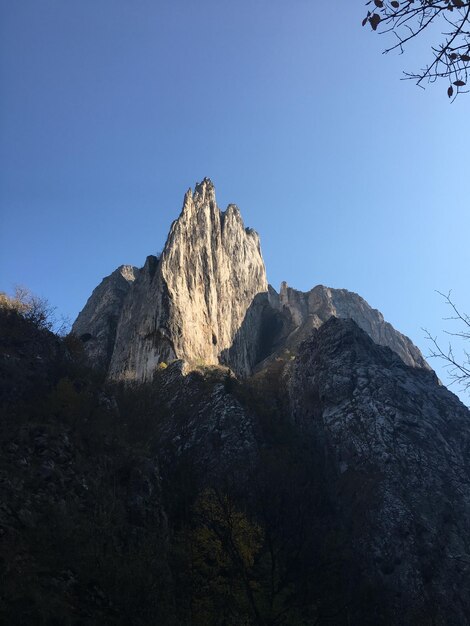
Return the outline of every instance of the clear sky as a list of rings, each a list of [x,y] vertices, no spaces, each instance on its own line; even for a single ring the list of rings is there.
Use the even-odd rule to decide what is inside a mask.
[[[444,84],[422,90],[399,78],[403,69],[419,69],[427,60],[424,41],[412,46],[404,55],[380,53],[390,41],[361,27],[364,0],[340,0],[320,3],[311,0],[93,0],[0,0],[0,289],[10,291],[16,282],[47,298],[73,320],[98,282],[120,264],[142,265],[146,256],[162,249],[170,225],[180,212],[184,191],[206,175],[215,183],[220,207],[232,202],[239,205],[246,225],[259,231],[269,280],[277,289],[282,280],[304,291],[318,284],[355,290],[427,353],[422,326],[437,334],[447,324],[440,319],[448,313],[434,290],[452,291],[456,301],[470,313],[469,184],[470,93],[449,104]]]

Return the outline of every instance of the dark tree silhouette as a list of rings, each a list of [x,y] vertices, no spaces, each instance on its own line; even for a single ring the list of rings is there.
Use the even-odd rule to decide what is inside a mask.
[[[425,31],[430,32],[440,28],[441,41],[431,45],[430,60],[421,70],[413,72],[404,72],[406,79],[416,80],[417,85],[424,87],[424,83],[432,83],[441,78],[448,82],[447,95],[453,100],[460,93],[466,92],[470,67],[470,0],[369,0],[366,4],[369,9],[361,25],[369,24],[372,29],[382,34],[391,32],[397,40],[383,52],[385,53],[395,50],[403,52],[407,43]]]

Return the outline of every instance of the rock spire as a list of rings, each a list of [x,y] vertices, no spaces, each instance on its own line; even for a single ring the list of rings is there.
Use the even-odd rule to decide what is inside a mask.
[[[231,346],[250,306],[257,295],[267,291],[266,273],[257,232],[245,228],[239,210],[235,205],[229,205],[224,213],[217,206],[214,186],[208,178],[204,180],[186,193],[181,214],[172,226],[161,257],[147,261],[123,306],[110,367],[110,376],[114,378],[149,379],[159,362],[182,358],[192,364],[217,364],[221,354]]]

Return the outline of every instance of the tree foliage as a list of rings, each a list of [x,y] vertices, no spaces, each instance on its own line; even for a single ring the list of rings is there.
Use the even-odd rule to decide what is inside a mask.
[[[387,53],[393,50],[404,52],[405,46],[414,38],[434,29],[440,29],[442,39],[437,43],[431,45],[430,60],[418,71],[404,72],[406,79],[415,80],[419,86],[442,79],[448,82],[447,95],[453,99],[460,93],[467,91],[468,75],[470,67],[470,0],[369,0],[366,4],[369,8],[362,22],[364,27],[368,23],[373,30],[382,34],[392,33],[397,40],[383,52]]]
[[[259,624],[261,617],[255,597],[257,582],[253,568],[255,559],[263,544],[263,532],[259,525],[252,521],[238,508],[230,497],[214,489],[204,489],[195,504],[192,517],[193,527],[189,535],[189,550],[192,585],[191,613],[195,624],[205,625],[214,623],[221,615],[227,623],[243,623],[248,615]]]

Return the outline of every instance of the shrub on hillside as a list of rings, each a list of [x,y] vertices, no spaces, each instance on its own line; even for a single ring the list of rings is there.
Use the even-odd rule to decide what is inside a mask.
[[[69,325],[67,321],[63,319],[58,320],[56,314],[56,308],[51,305],[47,299],[34,294],[27,288],[16,285],[14,295],[10,296],[4,292],[0,292],[0,309],[15,313],[29,321],[37,328],[41,330],[47,330],[60,335],[66,334]]]

